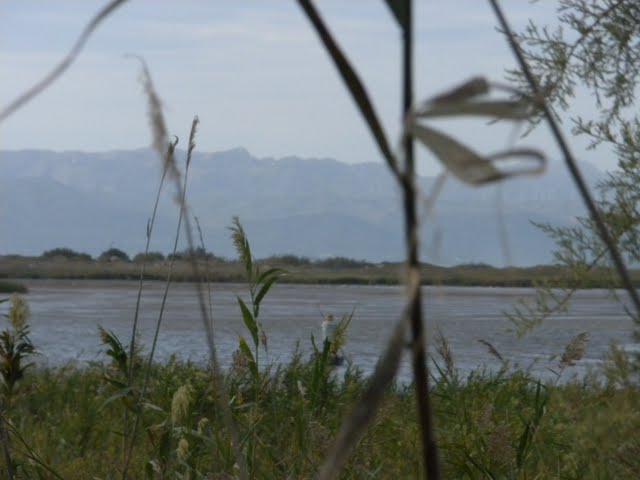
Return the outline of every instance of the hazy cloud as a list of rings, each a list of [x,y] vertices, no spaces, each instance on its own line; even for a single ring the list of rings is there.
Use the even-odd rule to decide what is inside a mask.
[[[294,2],[248,2],[146,1],[127,3],[100,27],[73,68],[55,85],[0,127],[0,147],[5,149],[36,148],[94,150],[141,147],[149,144],[144,102],[137,81],[138,65],[122,56],[128,52],[145,56],[165,105],[170,131],[185,137],[194,113],[202,118],[198,142],[200,150],[220,150],[242,145],[258,156],[284,156],[289,154],[333,158],[349,162],[374,161],[380,158],[371,138],[315,35]],[[503,38],[495,30],[495,22],[485,1],[461,0],[454,2],[416,2],[416,95],[420,99],[478,73],[500,80],[506,67],[514,64]],[[89,17],[104,3],[96,1],[35,2],[22,0],[0,2],[0,69],[6,73],[0,86],[0,103],[4,105],[42,75],[65,53]],[[320,1],[321,12],[365,80],[391,138],[397,138],[400,118],[399,33],[383,1]],[[514,24],[523,26],[530,17],[538,21],[554,21],[553,9],[550,3],[509,2],[509,14]],[[464,129],[465,135],[483,148],[502,147],[509,132],[482,126]],[[549,144],[543,131],[532,138],[544,148]],[[423,170],[432,168],[432,162],[422,155]]]

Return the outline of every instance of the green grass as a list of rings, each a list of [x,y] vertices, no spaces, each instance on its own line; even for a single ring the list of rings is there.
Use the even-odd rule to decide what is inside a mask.
[[[640,468],[640,391],[634,388],[614,389],[589,381],[558,386],[540,386],[524,372],[472,375],[463,382],[442,378],[433,388],[436,428],[446,478],[609,478],[613,479],[636,478]],[[242,447],[252,478],[314,478],[344,415],[364,389],[367,380],[352,370],[339,378],[329,375],[314,387],[314,360],[296,356],[290,364],[263,372],[259,383],[240,365],[226,377],[233,415],[240,429]],[[124,408],[120,401],[108,401],[115,391],[102,377],[108,366],[95,365],[84,368],[63,367],[30,371],[20,393],[12,401],[6,413],[15,430],[12,434],[13,455],[20,478],[54,478],[24,453],[23,442],[63,478],[117,478],[122,459],[121,425]],[[236,473],[230,442],[210,385],[210,373],[206,368],[173,360],[155,367],[131,466],[130,478],[145,478],[145,468],[158,468],[169,478],[229,478]],[[410,386],[390,389],[378,414],[354,452],[340,478],[417,478],[420,472],[419,433],[415,416],[415,397]]]

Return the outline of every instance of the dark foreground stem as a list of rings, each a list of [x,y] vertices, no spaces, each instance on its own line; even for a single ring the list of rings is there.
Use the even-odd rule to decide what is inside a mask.
[[[8,480],[13,480],[14,476],[13,468],[13,464],[10,453],[9,444],[9,440],[7,432],[5,425],[4,414],[0,409],[0,442],[2,445],[3,455],[6,469],[5,469]]]
[[[596,225],[599,236],[607,248],[624,286],[628,293],[636,311],[636,323],[640,322],[640,298],[632,284],[630,276],[617,246],[604,222],[600,213],[592,197],[565,138],[561,131],[553,114],[542,95],[538,84],[526,61],[501,8],[497,0],[489,0],[502,29],[507,37],[511,48],[528,83],[533,93],[537,97],[551,131],[563,155],[567,167],[583,199],[592,220]]]
[[[407,248],[407,284],[409,299],[409,314],[413,342],[412,355],[412,362],[423,448],[423,459],[426,477],[430,480],[440,480],[440,473],[437,450],[433,428],[431,400],[428,385],[428,377],[426,363],[426,346],[422,313],[422,300],[420,286],[420,269],[418,253],[418,222],[416,202],[414,154],[412,136],[406,135],[403,142],[405,165],[403,192],[405,216],[405,229]],[[412,21],[411,0],[405,0],[407,21],[403,33],[403,110],[405,116],[410,112],[413,100]]]

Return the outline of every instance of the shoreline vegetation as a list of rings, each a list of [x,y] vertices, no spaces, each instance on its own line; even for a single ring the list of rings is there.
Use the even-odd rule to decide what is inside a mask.
[[[0,256],[0,293],[26,293],[27,289],[19,280],[35,279],[134,280],[139,279],[143,261],[139,254],[132,261],[126,255],[94,259],[87,254],[78,254],[74,256],[49,256],[45,254],[38,257],[11,255]],[[334,257],[318,260],[291,255],[281,255],[258,260],[258,264],[266,268],[279,268],[286,272],[279,283],[309,284],[398,285],[402,283],[404,264],[400,262],[385,262],[375,263],[341,257]],[[575,282],[569,269],[560,266],[544,265],[525,267],[497,267],[479,263],[447,267],[430,264],[421,264],[422,285],[485,287],[535,287],[546,286],[571,288]],[[201,272],[206,272],[209,281],[219,283],[244,281],[244,269],[241,262],[209,255],[197,257]],[[610,288],[617,285],[615,274],[608,268],[598,268],[580,275],[580,288]],[[145,268],[144,280],[166,280],[170,267],[170,258],[158,253],[149,255]],[[181,282],[203,280],[195,277],[190,261],[185,254],[178,254],[172,275],[173,281]],[[640,288],[640,270],[631,270],[633,284]]]
[[[401,264],[369,264],[346,259],[295,262],[291,256],[254,261],[239,221],[233,234],[241,262],[209,258],[199,260],[211,271],[246,283],[252,300],[246,304],[237,297],[247,337],[240,335],[231,365],[218,373],[210,366],[181,361],[175,356],[165,362],[152,361],[155,345],[137,344],[130,352],[114,333],[99,326],[97,333],[104,348],[102,357],[85,365],[39,366],[30,362],[39,351],[29,338],[29,307],[19,296],[11,296],[7,317],[10,326],[0,335],[17,348],[0,350],[5,423],[10,440],[9,463],[19,478],[126,478],[154,478],[238,478],[238,461],[230,436],[233,427],[238,435],[240,460],[247,466],[246,478],[315,478],[344,422],[369,394],[375,375],[368,377],[353,364],[337,371],[332,365],[333,353],[348,341],[348,314],[341,319],[335,337],[321,344],[311,336],[312,351],[303,354],[299,344],[291,346],[294,354],[289,362],[280,364],[268,356],[269,334],[260,323],[260,303],[275,282],[285,280],[277,266],[316,283],[327,275],[376,278],[381,269],[388,278],[400,276]],[[566,345],[554,371],[556,378],[545,381],[505,360],[488,341],[488,353],[503,364],[497,373],[480,366],[465,377],[459,370],[447,339],[438,333],[430,357],[435,439],[440,447],[444,478],[636,478],[640,467],[637,405],[640,400],[636,372],[625,352],[614,348],[604,356],[598,371],[577,379],[570,368],[582,359],[589,336],[580,333]],[[374,421],[364,427],[340,473],[340,478],[418,478],[425,471],[415,452],[420,440],[415,383],[391,383],[383,389]],[[40,274],[88,277],[103,272],[138,279],[142,263],[122,258],[109,260],[18,257],[0,257],[0,275],[9,267]],[[483,265],[465,265],[451,268],[424,266],[422,274],[479,272],[489,278],[506,277],[506,270]],[[188,279],[192,266],[187,258],[176,260],[173,278]],[[156,259],[145,266],[150,276],[166,274],[167,259]],[[514,270],[536,272],[542,277],[563,272],[553,266]]]
[[[542,385],[525,372],[475,373],[462,381],[453,371],[435,379],[432,388],[437,439],[442,448],[443,473],[449,478],[635,478],[640,468],[638,435],[639,417],[624,412],[634,412],[640,400],[638,388],[589,381]],[[318,374],[318,359],[297,356],[287,365],[261,372],[255,380],[245,365],[238,363],[224,378],[233,418],[245,434],[242,445],[249,464],[250,478],[314,478],[343,420],[366,389],[367,379],[351,368],[344,375]],[[14,455],[16,470],[25,478],[117,478],[122,458],[122,435],[115,426],[121,425],[126,402],[105,379],[117,378],[117,365],[104,361],[78,370],[72,366],[29,370],[28,381],[16,391],[7,412],[16,448]],[[210,382],[211,370],[173,360],[163,364],[154,364],[147,403],[141,412],[127,410],[130,415],[142,414],[144,427],[138,435],[130,466],[130,478],[163,478],[196,478],[237,478],[237,468]],[[389,388],[373,425],[369,426],[342,470],[340,478],[419,478],[423,468],[414,454],[420,433],[416,426],[416,410],[414,386],[396,386]]]
[[[10,280],[0,280],[0,294],[13,293],[18,293],[22,294],[24,293],[28,293],[28,288],[24,284],[17,281]]]

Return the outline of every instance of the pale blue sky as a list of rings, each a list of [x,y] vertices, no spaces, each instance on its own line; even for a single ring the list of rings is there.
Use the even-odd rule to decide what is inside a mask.
[[[197,113],[201,120],[197,147],[202,151],[216,151],[242,146],[258,157],[304,156],[309,157],[331,157],[344,162],[381,161],[377,149],[325,52],[295,2],[282,0],[210,1],[140,0],[127,3],[99,28],[75,64],[55,85],[0,126],[0,149],[43,148],[61,150],[100,150],[137,148],[150,145],[145,103],[138,80],[139,64],[123,56],[130,52],[145,57],[164,102],[169,128],[185,142],[192,116]],[[422,99],[477,74],[502,81],[505,68],[514,65],[504,39],[495,31],[495,21],[487,2],[479,0],[417,1],[416,6],[416,98]],[[58,1],[0,0],[0,106],[4,105],[48,71],[65,54],[88,19],[106,2],[98,1]],[[399,32],[383,0],[317,0],[318,7],[363,78],[393,141],[399,133]],[[510,129],[476,122],[449,123],[445,127],[486,152],[505,147]],[[523,0],[502,1],[514,26],[523,26],[529,18],[545,23],[553,23],[555,2],[530,2]],[[551,158],[559,156],[543,128],[521,143],[544,149]],[[603,160],[576,142],[576,154],[603,167],[613,167],[612,160]],[[439,169],[427,155],[420,154],[421,171],[432,174]],[[584,101],[575,107],[588,113],[589,105]]]

